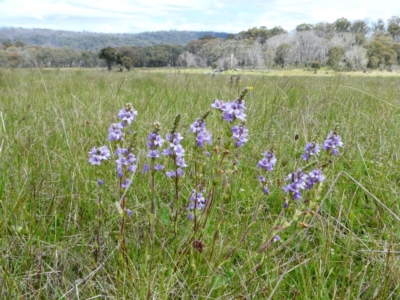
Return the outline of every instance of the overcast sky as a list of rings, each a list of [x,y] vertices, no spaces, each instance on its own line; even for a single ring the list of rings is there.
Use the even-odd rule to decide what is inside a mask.
[[[13,27],[59,29],[66,30],[117,33],[137,33],[145,31],[172,30],[219,31],[234,33],[254,27],[266,26],[270,28],[280,26],[289,31],[302,23],[332,22],[341,17],[351,20],[364,19],[375,21],[379,18],[386,20],[394,15],[400,16],[400,0],[251,0],[114,0],[0,0],[0,27]]]

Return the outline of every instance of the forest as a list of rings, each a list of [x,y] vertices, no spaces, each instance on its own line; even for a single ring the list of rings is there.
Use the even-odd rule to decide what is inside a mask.
[[[0,67],[29,68],[38,66],[58,68],[73,67],[106,67],[110,70],[114,67],[122,71],[138,67],[174,67],[228,69],[244,68],[253,69],[292,68],[318,68],[328,66],[336,70],[364,70],[368,68],[379,68],[391,71],[397,69],[400,62],[400,17],[394,16],[385,22],[381,20],[370,24],[362,20],[349,21],[345,18],[339,18],[334,23],[299,24],[294,31],[288,32],[279,26],[269,29],[264,26],[245,30],[236,34],[205,32],[194,33],[177,31],[146,33],[137,35],[121,34],[64,33],[42,30],[41,35],[33,30],[26,35],[26,30],[12,29],[2,29],[0,36]],[[141,42],[137,42],[133,36],[142,38]],[[157,40],[161,44],[155,44]]]

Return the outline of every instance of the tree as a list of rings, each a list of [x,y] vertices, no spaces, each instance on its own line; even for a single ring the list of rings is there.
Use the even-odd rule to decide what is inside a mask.
[[[290,49],[290,45],[285,43],[283,43],[277,47],[275,54],[275,63],[279,65],[283,68],[284,68]]]
[[[389,19],[388,20],[388,31],[392,36],[394,41],[397,37],[400,36],[400,17],[394,16]]]
[[[3,41],[3,45],[7,48],[15,46],[9,41],[6,41],[4,43]]]
[[[108,46],[108,47],[101,49],[99,53],[99,58],[105,60],[109,71],[110,69],[111,71],[113,63],[114,64],[118,64],[121,58],[121,55],[119,51],[115,48]]]
[[[310,24],[303,23],[301,24],[296,27],[296,31],[300,32],[301,31],[309,31],[314,29],[314,25]]]
[[[350,31],[351,32],[357,34],[361,34],[365,36],[367,34],[368,34],[371,29],[370,29],[365,21],[360,20],[356,20],[351,24]]]
[[[382,19],[378,19],[377,22],[373,23],[372,25],[372,29],[374,33],[375,36],[379,36],[384,35],[386,34],[385,25],[384,21]]]
[[[15,42],[15,46],[19,48],[23,48],[25,45],[23,42],[18,40],[19,41]]]
[[[374,41],[366,46],[368,51],[367,53],[369,61],[369,67],[375,68],[381,65],[385,65],[390,67],[392,65],[397,63],[397,54],[395,50],[394,51],[394,46],[391,38],[386,36],[377,36]]]
[[[335,68],[337,68],[342,60],[343,58],[344,52],[343,48],[338,46],[333,46],[335,47],[331,47],[328,52],[328,60],[327,64],[332,67]]]
[[[393,46],[393,48],[397,55],[397,61],[400,66],[400,43],[395,43]]]
[[[342,18],[337,19],[334,23],[335,28],[337,32],[346,32],[350,31],[351,25],[350,21],[347,19],[342,17]]]
[[[124,56],[121,59],[121,65],[126,68],[129,72],[132,67],[132,61],[130,57]]]

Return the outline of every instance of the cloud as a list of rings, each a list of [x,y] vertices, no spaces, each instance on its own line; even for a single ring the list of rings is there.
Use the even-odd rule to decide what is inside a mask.
[[[379,1],[365,0],[337,0],[333,1],[307,0],[253,0],[251,3],[247,0],[121,0],[5,0],[0,3],[0,26],[38,28],[61,29],[78,31],[113,32],[137,32],[163,30],[171,30],[222,31],[235,33],[253,27],[265,26],[269,28],[280,26],[287,30],[291,30],[301,23],[315,23],[325,21],[332,22],[338,18],[345,17],[351,20],[369,18],[373,20],[380,18],[387,19],[393,15],[400,15],[400,7],[395,0],[383,0]]]

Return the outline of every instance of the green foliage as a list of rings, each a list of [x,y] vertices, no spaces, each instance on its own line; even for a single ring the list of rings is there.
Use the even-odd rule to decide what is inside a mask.
[[[344,52],[343,48],[339,47],[331,47],[328,52],[328,60],[327,64],[333,68],[337,68],[339,65],[339,64],[343,59]]]
[[[264,44],[267,39],[276,35],[287,33],[284,29],[278,26],[271,29],[266,29],[268,28],[264,26],[258,27],[260,28],[254,27],[246,31],[242,31],[238,33],[238,38],[243,39],[257,40],[258,41],[262,44]]]
[[[316,69],[320,69],[321,67],[321,62],[319,61],[314,61],[316,60],[312,61],[311,66],[311,68]]]
[[[314,29],[314,25],[312,24],[303,23],[301,24],[296,27],[296,31],[300,32],[301,31],[309,31]]]
[[[376,68],[380,65],[386,66],[390,66],[397,63],[397,54],[395,50],[394,51],[394,46],[391,38],[386,36],[377,36],[371,44],[365,45],[368,51],[368,55],[369,61],[368,66],[372,68]]]
[[[105,60],[109,71],[110,70],[111,70],[113,65],[115,64],[119,64],[121,61],[121,54],[118,49],[108,46],[108,47],[101,49],[99,53],[99,58]]]
[[[342,18],[337,19],[334,23],[334,24],[336,31],[341,32],[349,32],[351,27],[351,22],[347,19],[342,17]]]

